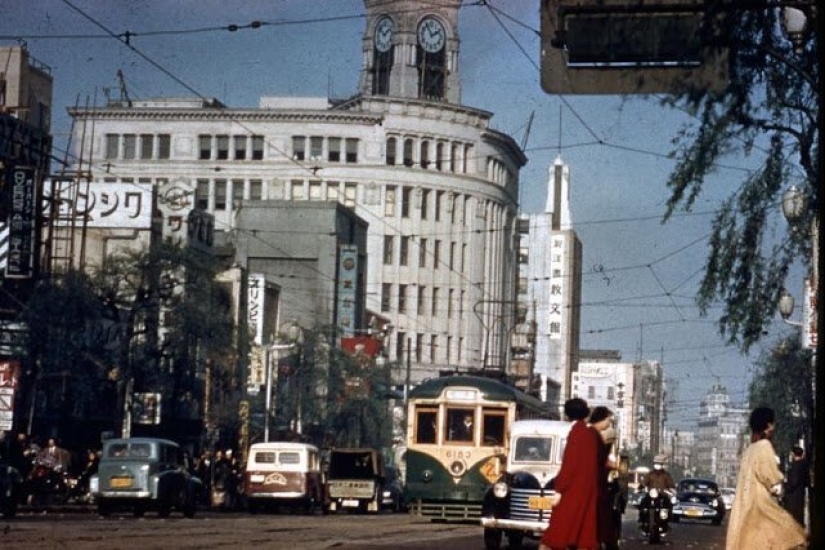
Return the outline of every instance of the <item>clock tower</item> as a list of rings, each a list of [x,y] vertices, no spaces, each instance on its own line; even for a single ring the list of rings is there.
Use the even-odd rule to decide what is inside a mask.
[[[426,100],[459,104],[461,100],[459,77],[457,68],[459,43],[457,28],[459,1],[439,3],[425,0],[365,0],[367,23],[363,38],[363,64],[359,88],[362,96],[385,96]]]

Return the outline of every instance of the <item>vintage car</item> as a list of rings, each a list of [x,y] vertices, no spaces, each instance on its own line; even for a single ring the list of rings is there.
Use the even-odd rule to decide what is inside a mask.
[[[256,513],[263,508],[280,506],[298,507],[309,514],[317,510],[323,511],[325,501],[325,493],[320,452],[315,446],[296,442],[264,442],[251,445],[244,475],[244,492],[247,502],[247,508],[250,513]]]
[[[503,536],[507,537],[510,547],[520,547],[525,537],[538,539],[547,527],[552,511],[555,496],[554,482],[560,468],[568,433],[572,424],[568,422],[551,420],[520,420],[514,422],[510,429],[510,448],[504,475],[488,490],[483,503],[481,525],[484,529],[485,547],[489,550],[496,550],[501,547]]]
[[[196,504],[203,489],[203,484],[199,478],[190,474],[190,467],[180,446],[172,441],[154,438],[130,438],[126,439],[111,439],[104,442],[97,475],[92,478],[90,486],[96,500],[98,513],[106,517],[116,510],[129,510],[136,516],[141,516],[148,510],[155,510],[160,517],[168,517],[173,510],[181,511],[186,517],[194,517],[196,510]]]
[[[386,472],[382,453],[374,449],[366,448],[340,448],[331,450],[329,457],[329,469],[327,481],[328,502],[328,511],[333,512],[344,510],[363,512],[377,512],[382,509],[396,506],[397,501],[391,495],[391,484]],[[389,495],[385,494],[385,488],[390,491]]]
[[[12,519],[16,514],[18,506],[22,500],[24,483],[22,476],[15,468],[6,462],[0,456],[0,514],[3,518]]]
[[[709,520],[715,525],[720,525],[724,519],[726,508],[717,483],[711,480],[694,478],[688,478],[680,481],[677,486],[676,501],[673,506],[672,515],[672,521],[676,522],[687,519],[698,520]]]

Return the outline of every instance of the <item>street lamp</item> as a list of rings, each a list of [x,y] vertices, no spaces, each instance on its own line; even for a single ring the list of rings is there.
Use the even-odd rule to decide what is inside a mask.
[[[790,320],[792,314],[795,306],[795,299],[786,289],[782,289],[778,303],[778,308],[783,321],[789,325],[801,328],[804,324],[801,322]]]
[[[807,40],[808,26],[808,17],[804,11],[800,9],[792,7],[784,7],[782,17],[782,28],[788,38],[794,46],[794,50],[796,54],[801,54],[804,50],[804,45]]]

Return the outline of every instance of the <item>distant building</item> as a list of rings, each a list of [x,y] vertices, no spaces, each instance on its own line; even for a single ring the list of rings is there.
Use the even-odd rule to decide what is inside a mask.
[[[700,403],[699,408],[700,415],[697,424],[697,433],[695,449],[695,465],[698,473],[712,477],[722,486],[734,486],[738,470],[739,457],[748,440],[747,427],[749,409],[745,406],[733,404],[725,386],[716,384],[712,386]]]
[[[548,170],[547,199],[544,212],[536,214],[521,214],[518,221],[519,252],[518,259],[519,265],[518,296],[520,323],[526,323],[533,329],[534,345],[532,350],[531,379],[541,398],[561,408],[565,400],[573,396],[572,377],[577,368],[579,360],[581,286],[582,274],[582,245],[571,225],[570,204],[570,169],[558,158]]]
[[[635,410],[632,397],[634,393],[634,367],[632,363],[621,362],[621,353],[617,350],[580,350],[578,368],[572,374],[571,397],[580,397],[586,400],[591,408],[598,406],[605,406],[615,413],[618,448],[624,452],[635,447],[637,438],[637,428],[633,412]]]

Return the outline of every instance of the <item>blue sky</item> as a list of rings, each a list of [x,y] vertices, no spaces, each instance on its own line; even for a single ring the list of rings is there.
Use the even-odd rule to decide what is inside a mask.
[[[691,213],[660,224],[668,193],[664,183],[674,163],[667,158],[674,136],[691,115],[661,106],[655,97],[607,96],[551,96],[541,90],[539,67],[539,2],[532,0],[489,0],[490,7],[466,2],[459,15],[463,104],[494,112],[493,127],[526,142],[527,165],[521,172],[523,211],[536,212],[544,208],[548,168],[559,153],[571,169],[572,217],[584,249],[582,348],[621,350],[624,360],[661,359],[667,379],[677,385],[670,415],[684,425],[698,413],[698,402],[712,383],[723,383],[737,401],[744,399],[754,357],[764,350],[758,345],[749,357],[723,345],[714,323],[720,307],[702,319],[692,300],[701,277],[713,212],[720,200],[737,188],[754,159],[735,154],[712,177]],[[131,98],[199,96],[216,97],[231,107],[257,106],[260,95],[348,97],[356,92],[361,64],[361,38],[365,23],[362,0],[105,0],[0,0],[0,45],[14,45],[21,36],[33,56],[51,67],[54,81],[53,129],[60,158],[71,126],[65,108],[119,97],[118,70],[122,71]],[[762,346],[787,330],[778,319]],[[801,274],[793,275],[788,283],[799,301]],[[133,51],[111,36],[128,32]],[[775,234],[784,232],[784,221],[776,208]],[[259,29],[243,28],[254,20],[265,23]],[[528,138],[525,129],[532,113],[534,117]],[[233,33],[226,29],[231,23],[242,27]]]

